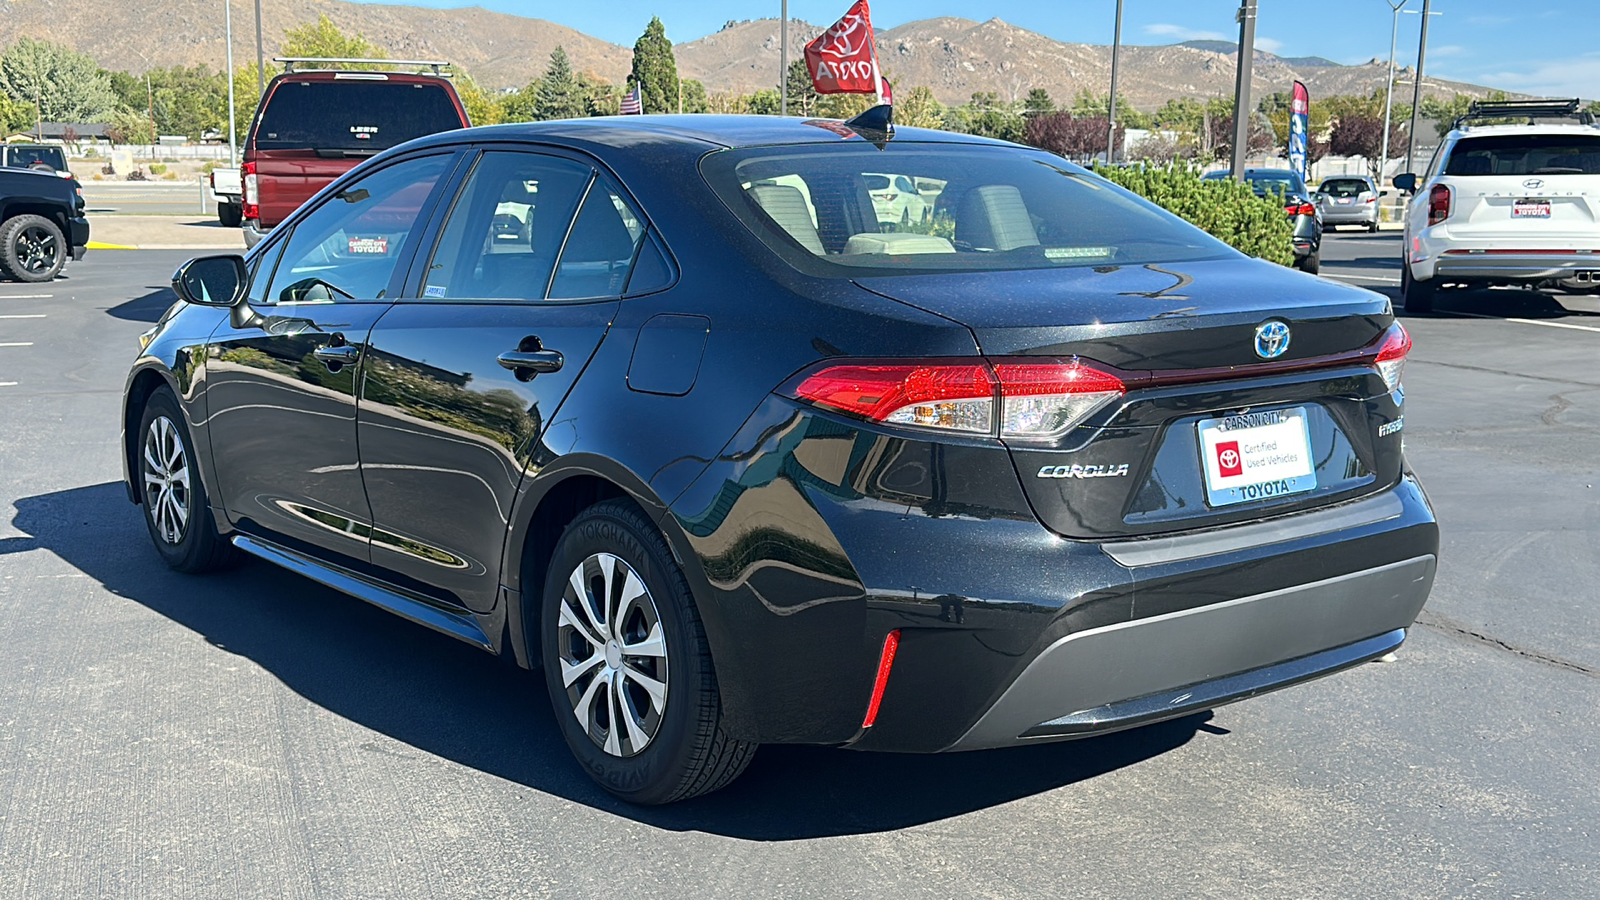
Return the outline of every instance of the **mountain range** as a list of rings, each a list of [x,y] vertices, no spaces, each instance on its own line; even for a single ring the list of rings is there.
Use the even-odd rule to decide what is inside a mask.
[[[549,21],[470,8],[444,9],[325,0],[262,0],[264,45],[270,59],[286,29],[326,16],[343,31],[361,34],[396,58],[451,60],[489,89],[517,88],[540,76],[555,46],[563,46],[575,70],[620,83],[628,75],[632,50]],[[1071,100],[1082,88],[1103,95],[1110,81],[1110,46],[1061,42],[994,18],[983,22],[943,16],[911,22],[875,34],[881,66],[902,90],[926,84],[941,102],[957,105],[981,90],[1013,101],[1042,86],[1059,102]],[[215,0],[8,0],[0,5],[0,44],[8,45],[21,35],[52,40],[91,55],[103,68],[140,72],[148,68],[200,64],[221,69],[225,58],[224,26]],[[1215,40],[1158,46],[1124,45],[1119,65],[1119,90],[1135,108],[1153,109],[1173,97],[1231,97],[1235,78],[1234,44]],[[773,18],[730,23],[715,34],[674,45],[680,77],[699,79],[711,94],[776,88],[780,66],[779,21]],[[1343,65],[1318,57],[1285,58],[1258,51],[1253,62],[1254,94],[1259,97],[1304,81],[1313,97],[1369,92],[1383,85],[1388,65],[1377,58],[1361,65]],[[255,34],[251,3],[234,3],[233,51],[237,66],[255,59]],[[1483,96],[1489,87],[1424,78],[1427,94]],[[803,44],[821,32],[818,26],[792,19],[789,24],[791,59],[799,58]],[[1399,81],[1409,82],[1411,69],[1400,69]]]

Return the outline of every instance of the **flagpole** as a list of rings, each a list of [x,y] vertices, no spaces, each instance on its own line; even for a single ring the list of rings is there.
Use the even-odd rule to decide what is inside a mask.
[[[787,14],[788,0],[782,0],[781,4],[780,45],[780,115],[787,116],[787,104],[788,96],[787,85],[789,65],[788,30],[787,25],[788,18]]]

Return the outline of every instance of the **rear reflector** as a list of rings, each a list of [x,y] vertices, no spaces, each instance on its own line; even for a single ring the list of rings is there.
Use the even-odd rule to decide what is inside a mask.
[[[1408,333],[1399,322],[1394,322],[1385,334],[1376,359],[1376,365],[1387,388],[1392,392],[1400,385],[1406,358],[1413,344]]]
[[[869,728],[874,724],[898,647],[900,630],[896,629],[889,632],[885,637],[869,704],[862,727]]]
[[[1077,359],[984,359],[959,358],[916,361],[883,360],[824,366],[801,379],[791,396],[876,421],[970,434],[1020,438],[1047,438],[1061,435],[1127,390],[1122,379]]]

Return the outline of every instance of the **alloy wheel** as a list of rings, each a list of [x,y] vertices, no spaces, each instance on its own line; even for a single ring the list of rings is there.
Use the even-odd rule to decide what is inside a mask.
[[[669,685],[667,647],[659,612],[642,578],[626,561],[610,553],[595,553],[584,559],[569,575],[561,600],[556,637],[562,682],[573,714],[597,746],[609,755],[624,758],[638,755],[653,741],[662,725]]]
[[[174,422],[162,414],[150,420],[143,444],[142,467],[146,507],[160,539],[169,545],[176,545],[182,541],[191,513],[190,469],[182,439]]]
[[[36,273],[49,271],[55,264],[60,251],[60,245],[55,235],[42,226],[31,225],[22,229],[16,237],[16,257],[25,270]]]

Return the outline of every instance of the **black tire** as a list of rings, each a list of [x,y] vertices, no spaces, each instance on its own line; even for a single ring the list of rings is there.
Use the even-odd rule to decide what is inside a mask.
[[[604,789],[627,802],[650,805],[674,802],[718,790],[738,776],[753,758],[757,745],[732,738],[723,731],[719,692],[704,629],[687,583],[662,535],[632,503],[615,499],[586,509],[566,528],[553,553],[542,595],[540,639],[546,679],[557,722],[569,747],[584,770]],[[647,648],[657,632],[661,638],[660,653],[623,654],[621,646]],[[620,603],[634,576],[645,591]],[[644,683],[658,679],[662,699],[658,707]],[[581,668],[569,687],[563,681],[563,665]],[[604,611],[595,611],[595,593],[607,595]],[[583,606],[596,613],[580,624],[575,621]],[[573,574],[586,588],[581,595],[571,586]],[[572,617],[563,625],[563,605]],[[629,720],[619,726],[616,716],[631,716]],[[616,681],[623,686],[614,694],[610,685]],[[604,649],[593,638],[608,638]]]
[[[224,202],[219,204],[217,210],[219,222],[223,227],[230,228],[240,227],[242,220],[242,205]]]
[[[1409,267],[1409,263],[1402,260],[1402,286],[1403,305],[1406,312],[1419,314],[1432,312],[1437,285],[1435,281],[1418,281],[1412,278]]]
[[[1380,231],[1379,224],[1375,221],[1368,224],[1366,229],[1368,233],[1376,233]]]
[[[1296,260],[1296,267],[1305,272],[1314,275],[1318,274],[1320,266],[1320,249]]]
[[[237,561],[237,550],[217,531],[197,465],[193,441],[177,400],[169,388],[163,386],[150,395],[143,411],[134,445],[133,475],[139,488],[144,519],[156,549],[168,566],[177,571],[195,574],[223,569]]]
[[[23,213],[6,220],[0,227],[0,268],[7,276],[24,282],[39,283],[50,281],[59,273],[70,253],[60,226],[44,216]]]

